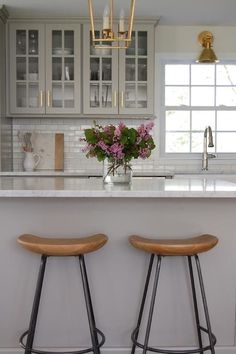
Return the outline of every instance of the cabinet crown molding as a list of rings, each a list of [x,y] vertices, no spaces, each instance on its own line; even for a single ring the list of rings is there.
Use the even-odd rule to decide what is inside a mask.
[[[46,17],[40,18],[42,17],[10,17],[9,19],[9,15],[8,15],[7,20],[8,18],[8,22],[21,22],[26,23],[24,22],[31,23],[37,22],[40,23],[64,23],[62,24],[68,23],[72,23],[85,24],[90,22],[89,18],[87,17],[67,17],[69,18],[63,17]],[[141,24],[144,23],[149,24],[153,24],[155,27],[159,22],[160,18],[140,18],[136,17],[134,21],[136,25],[137,24]],[[96,18],[95,16],[95,22],[101,22],[101,18]],[[4,7],[7,14],[8,14],[8,13],[5,7],[6,6],[2,6]],[[114,19],[115,21],[117,20],[118,21],[120,19]]]

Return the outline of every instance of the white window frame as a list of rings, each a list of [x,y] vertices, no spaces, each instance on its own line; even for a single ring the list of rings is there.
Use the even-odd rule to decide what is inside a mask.
[[[185,161],[190,160],[196,164],[202,157],[202,153],[165,153],[165,108],[164,102],[165,96],[165,64],[195,64],[195,62],[192,58],[196,56],[195,54],[190,55],[182,54],[184,55],[179,54],[177,55],[165,54],[163,55],[157,55],[157,61],[156,80],[157,84],[156,88],[157,92],[156,108],[158,123],[158,138],[159,156],[159,160],[169,162],[172,160],[180,163],[184,163]],[[236,164],[236,153],[215,153],[217,158],[211,161],[212,164],[230,164]],[[236,60],[230,59],[225,59],[220,61],[220,64],[232,64],[236,65]],[[222,110],[236,110],[236,107],[222,107]],[[215,107],[204,107],[204,110],[215,110]],[[185,110],[180,105],[179,110]],[[193,110],[198,110],[196,106]],[[172,106],[167,108],[171,110]],[[220,107],[216,109],[220,111]]]

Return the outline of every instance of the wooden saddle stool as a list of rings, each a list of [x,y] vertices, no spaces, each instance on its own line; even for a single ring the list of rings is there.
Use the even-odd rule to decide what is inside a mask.
[[[143,295],[140,308],[136,327],[132,333],[131,338],[133,343],[132,350],[132,354],[134,354],[137,347],[142,348],[144,354],[148,351],[167,354],[183,354],[202,353],[208,350],[213,354],[215,354],[215,350],[216,338],[212,332],[211,327],[207,303],[200,264],[198,254],[203,252],[207,252],[215,246],[218,241],[217,237],[207,234],[191,238],[183,239],[151,239],[138,236],[131,236],[129,239],[131,245],[140,250],[147,252],[151,254]],[[188,260],[188,266],[189,270],[193,301],[195,316],[199,347],[186,350],[168,350],[160,348],[152,347],[148,345],[156,296],[156,294],[161,266],[162,258],[165,256],[186,256]],[[157,259],[156,267],[148,317],[144,340],[143,344],[138,341],[139,332],[142,320],[146,298],[154,261],[154,257]],[[206,328],[200,325],[199,313],[192,261],[193,257],[195,260],[202,300],[206,323]],[[207,333],[210,342],[206,345],[203,345],[202,332]]]
[[[28,330],[21,335],[20,340],[20,344],[24,349],[26,354],[36,353],[37,354],[47,354],[51,352],[47,351],[43,351],[34,349],[33,344],[39,307],[47,259],[47,258],[53,256],[58,257],[67,256],[78,256],[79,260],[81,274],[88,318],[92,346],[91,348],[69,352],[75,354],[82,354],[92,352],[96,354],[100,354],[100,347],[105,343],[105,336],[96,326],[92,303],[87,274],[84,257],[84,254],[95,251],[104,246],[108,239],[106,235],[98,234],[89,237],[79,238],[44,238],[26,234],[19,237],[17,241],[27,250],[41,255],[41,260],[35,294],[31,315],[29,326]],[[23,339],[27,336],[26,343]],[[99,342],[98,334],[101,337]]]

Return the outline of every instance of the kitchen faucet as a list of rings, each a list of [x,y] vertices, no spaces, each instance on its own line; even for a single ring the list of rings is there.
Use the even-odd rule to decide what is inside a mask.
[[[217,156],[213,154],[209,154],[207,150],[207,146],[210,147],[214,147],[213,140],[212,130],[210,126],[207,126],[204,132],[203,153],[202,154],[202,170],[206,171],[207,169],[208,171],[208,159],[210,158],[214,158]],[[208,145],[207,142],[207,137],[208,139]]]

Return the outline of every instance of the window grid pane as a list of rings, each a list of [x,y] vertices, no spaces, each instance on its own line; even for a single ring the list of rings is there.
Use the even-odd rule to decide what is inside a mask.
[[[202,153],[203,149],[203,136],[205,128],[210,125],[213,131],[214,147],[209,149],[208,152],[225,153],[236,153],[236,64],[213,64],[203,65],[186,63],[188,64],[178,63],[180,64],[165,64],[165,76],[164,89],[165,95],[164,99],[165,125],[165,153]]]

